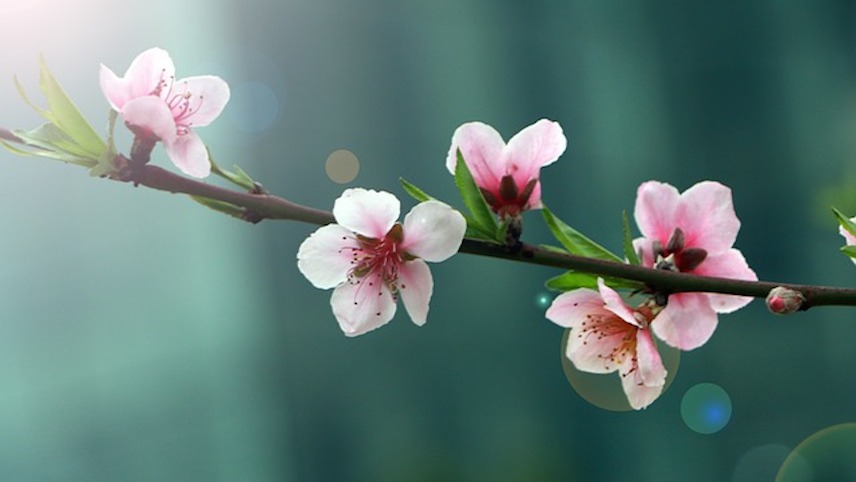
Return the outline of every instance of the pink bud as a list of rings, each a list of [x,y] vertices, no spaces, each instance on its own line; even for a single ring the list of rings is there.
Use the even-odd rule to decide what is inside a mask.
[[[766,299],[766,303],[769,310],[776,314],[784,315],[793,313],[800,310],[806,298],[798,291],[785,287],[779,286],[770,291]]]

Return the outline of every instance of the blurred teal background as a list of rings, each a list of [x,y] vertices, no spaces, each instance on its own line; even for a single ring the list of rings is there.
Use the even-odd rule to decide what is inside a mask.
[[[20,158],[0,153],[0,304],[0,481],[533,481],[771,481],[788,452],[812,434],[856,419],[856,310],[827,307],[785,318],[772,317],[758,301],[736,314],[723,316],[711,343],[683,355],[675,383],[654,405],[640,413],[610,412],[591,405],[576,394],[563,375],[559,344],[563,331],[546,320],[537,300],[553,270],[461,255],[432,268],[436,284],[428,325],[417,329],[402,312],[387,327],[355,340],[343,337],[329,309],[329,292],[316,290],[296,271],[295,250],[314,227],[284,222],[242,223],[206,210],[183,197],[90,178],[82,169],[34,158]],[[443,163],[453,129],[469,120],[491,123],[507,138],[543,116],[561,122],[570,144],[561,161],[543,170],[545,201],[562,218],[612,249],[620,249],[620,211],[633,208],[636,186],[653,178],[684,188],[710,178],[730,185],[743,226],[737,244],[762,279],[853,286],[856,267],[836,251],[842,243],[828,205],[856,215],[856,3],[845,1],[600,2],[594,1],[470,2],[153,0],[148,2],[5,0],[0,5],[1,77],[0,126],[26,129],[39,121],[14,93],[13,74],[35,95],[39,53],[96,126],[106,122],[107,107],[96,81],[100,61],[122,74],[136,54],[155,45],[171,51],[180,77],[216,73],[231,83],[234,95],[221,120],[198,131],[222,165],[239,164],[273,193],[326,210],[347,185],[389,190],[404,198],[397,179],[402,176],[450,202],[456,191]],[[680,416],[683,394],[700,383],[713,383],[729,394],[732,417],[722,430],[706,436],[692,431]],[[325,173],[325,160],[336,149],[348,149],[360,157],[360,175],[349,185],[336,184]],[[537,214],[527,217],[526,239],[550,243]]]

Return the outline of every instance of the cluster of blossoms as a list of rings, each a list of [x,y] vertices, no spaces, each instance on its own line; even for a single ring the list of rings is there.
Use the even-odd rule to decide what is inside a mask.
[[[399,223],[400,201],[391,193],[355,188],[345,190],[333,206],[334,223],[319,228],[301,244],[297,256],[299,271],[318,289],[333,289],[330,303],[335,317],[346,336],[361,335],[382,326],[394,317],[399,296],[411,320],[418,326],[426,324],[434,281],[426,262],[443,262],[459,250],[468,227],[464,215],[433,198],[419,203]],[[548,320],[571,330],[565,354],[578,370],[593,373],[618,372],[630,405],[637,410],[648,406],[662,393],[667,374],[657,348],[657,339],[683,351],[704,345],[716,330],[718,313],[730,313],[748,304],[751,298],[710,293],[670,293],[648,288],[634,306],[629,304],[601,278],[597,280],[597,290],[581,287],[557,296],[545,314]],[[634,214],[641,236],[631,242],[641,264],[648,268],[724,278],[758,280],[740,252],[733,247],[740,225],[733,208],[730,189],[716,182],[701,182],[682,193],[670,185],[652,180],[639,186]],[[229,86],[217,76],[200,76],[176,80],[173,63],[166,51],[154,48],[140,54],[121,78],[102,64],[100,78],[104,95],[136,137],[134,142],[162,143],[172,162],[187,175],[203,178],[212,170],[207,150],[192,128],[207,125],[221,113],[229,98]],[[568,143],[558,122],[542,119],[520,131],[506,143],[493,127],[476,121],[464,124],[454,132],[446,161],[447,169],[455,176],[462,158],[485,205],[502,223],[521,223],[522,212],[542,208],[540,169],[556,161],[564,152]],[[768,305],[783,312],[793,305],[796,298],[786,290],[772,293]],[[856,237],[842,229],[849,245],[856,243]]]

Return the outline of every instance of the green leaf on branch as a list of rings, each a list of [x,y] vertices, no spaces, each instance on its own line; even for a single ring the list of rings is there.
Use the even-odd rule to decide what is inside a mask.
[[[831,208],[839,223],[846,231],[855,236],[856,236],[856,223],[855,223],[837,209],[834,207]]]
[[[641,263],[637,253],[634,249],[632,241],[632,237],[628,220],[627,212],[622,210],[623,232],[623,248],[625,256],[631,265],[640,265]]]
[[[12,132],[27,145],[36,148],[31,150],[19,149],[29,154],[58,160],[91,168],[97,164],[97,160],[91,158],[89,154],[85,152],[63,131],[53,124],[44,124],[29,131],[17,130]]]
[[[408,194],[416,200],[420,202],[424,202],[429,200],[436,199],[426,193],[421,189],[403,178],[399,178],[400,183],[407,194]]]
[[[555,237],[565,248],[571,254],[608,261],[624,263],[624,260],[619,257],[573,228],[564,223],[558,218],[545,206],[541,210],[546,223]]]
[[[242,220],[244,219],[245,210],[238,206],[226,202],[199,196],[190,195],[191,199],[202,205],[214,210]]]
[[[844,246],[840,248],[841,252],[848,256],[852,258],[856,258],[856,246],[852,245],[847,245],[849,246]]]
[[[106,144],[98,135],[64,91],[47,67],[43,57],[40,61],[41,70],[40,79],[40,87],[46,97],[51,118],[50,120],[92,158],[97,160],[107,148]]]
[[[644,284],[636,281],[607,277],[595,274],[576,271],[572,270],[549,279],[544,285],[549,289],[563,292],[581,288],[588,288],[597,290],[597,278],[603,278],[605,283],[610,287],[614,289],[629,289],[636,290],[644,288]]]
[[[233,166],[234,172],[223,169],[216,163],[209,151],[209,158],[211,166],[211,172],[248,191],[253,191],[257,189],[257,183],[244,171],[237,165]]]
[[[457,151],[457,162],[455,170],[455,181],[465,205],[472,215],[467,218],[468,226],[490,237],[485,239],[497,240],[498,226],[497,222],[492,213],[480,190],[476,184],[468,167],[465,162],[460,150]]]

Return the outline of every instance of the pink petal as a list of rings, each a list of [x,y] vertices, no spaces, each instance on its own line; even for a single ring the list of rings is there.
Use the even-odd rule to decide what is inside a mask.
[[[368,275],[354,283],[346,282],[335,289],[331,298],[331,305],[335,316],[343,332],[348,336],[357,336],[380,327],[387,323],[394,317],[396,306],[394,299],[386,284],[378,276]]]
[[[679,203],[680,195],[676,188],[668,184],[655,181],[649,181],[644,183],[638,188],[634,214],[636,222],[643,236],[654,240],[658,240],[665,245],[675,229],[675,212]]]
[[[457,150],[459,149],[473,176],[476,185],[493,192],[498,190],[500,180],[505,173],[505,166],[502,162],[503,151],[505,147],[505,143],[499,133],[489,125],[479,122],[471,122],[462,125],[454,132],[450,149],[447,155],[446,168],[454,175],[457,159]]]
[[[173,94],[177,95],[185,92],[191,94],[190,105],[195,111],[186,119],[192,127],[198,127],[207,125],[219,116],[230,98],[230,90],[228,84],[218,76],[205,75],[185,78],[175,83]]]
[[[168,142],[164,141],[164,147],[172,162],[184,173],[190,176],[198,178],[206,178],[210,173],[211,165],[207,150],[204,144],[195,132],[191,131],[187,131],[186,133],[177,137],[174,142]]]
[[[608,373],[619,369],[613,354],[625,342],[624,338],[630,330],[635,330],[633,326],[625,324],[609,312],[603,311],[604,318],[611,320],[605,323],[621,323],[627,330],[608,330],[614,334],[607,336],[602,336],[596,333],[586,331],[579,327],[571,329],[568,338],[568,344],[566,348],[566,355],[578,370],[590,373]],[[588,319],[587,323],[599,324],[597,319]],[[631,359],[628,353],[625,359]]]
[[[667,372],[664,366],[660,355],[655,345],[649,330],[637,330],[636,338],[637,364],[638,372],[642,382],[647,386],[652,387],[658,386],[662,387],[665,383]]]
[[[320,228],[303,241],[299,248],[297,255],[299,271],[317,288],[329,289],[344,283],[347,279],[347,274],[352,266],[352,251],[348,248],[358,246],[352,232],[336,224],[331,224]]]
[[[669,296],[667,305],[651,323],[651,327],[656,335],[671,346],[684,350],[691,350],[704,344],[712,335],[718,323],[717,315],[710,305],[707,295],[702,293],[678,293]]]
[[[152,94],[162,80],[168,81],[174,77],[175,71],[172,59],[165,50],[158,48],[151,48],[141,53],[133,60],[124,77],[120,78],[105,66],[101,65],[100,78],[101,88],[113,108],[118,111],[122,111],[127,102],[136,98]]]
[[[708,251],[709,255],[731,248],[737,236],[740,226],[740,222],[735,213],[732,200],[731,189],[719,183],[711,181],[706,181],[695,184],[681,195],[681,200],[675,214],[675,222],[686,233],[686,247],[701,247]]]
[[[637,254],[641,253],[640,260],[642,266],[653,267],[654,263],[653,249],[652,246],[652,239],[641,237],[635,239],[632,241],[633,247]]]
[[[381,239],[387,234],[397,220],[400,214],[400,201],[393,195],[384,191],[367,190],[362,188],[350,188],[345,190],[339,198],[334,202],[333,214],[338,224],[358,234],[375,239]]]
[[[440,262],[446,260],[458,251],[462,242],[466,229],[466,221],[462,215],[442,202],[430,200],[417,205],[406,215],[403,225],[404,239],[400,246],[404,250],[413,255],[430,262]]]
[[[526,204],[522,209],[527,210],[541,209],[543,206],[541,200],[541,183],[542,182],[538,181],[532,191]],[[525,185],[522,187],[525,188]]]
[[[618,293],[606,285],[602,278],[598,278],[598,283],[599,291],[605,305],[605,309],[613,313],[626,322],[634,326],[640,327],[639,321],[635,318],[634,313],[624,302]]]
[[[625,393],[632,408],[636,410],[640,410],[645,408],[655,401],[662,393],[663,385],[653,386],[649,386],[642,383],[637,373],[634,372],[621,377],[622,386]]]
[[[844,228],[843,226],[839,225],[839,232],[845,239],[846,245],[852,245],[856,244],[856,237]],[[852,221],[856,222],[856,217],[849,219]],[[856,261],[856,259],[853,260]]]
[[[413,322],[419,326],[424,325],[426,321],[433,289],[433,280],[428,266],[424,261],[417,259],[400,264],[398,275],[398,290],[408,314]]]
[[[177,136],[177,129],[171,113],[168,107],[158,96],[142,96],[129,101],[121,112],[124,121],[135,134],[158,139],[168,143],[174,141]]]
[[[740,250],[732,249],[707,257],[692,273],[700,275],[753,281],[757,281],[758,277],[748,265]],[[711,293],[707,293],[711,307],[718,313],[730,313],[747,305],[753,298],[749,297]]]
[[[558,325],[567,328],[575,328],[580,326],[582,322],[587,321],[586,316],[590,313],[606,313],[603,307],[604,303],[599,293],[589,289],[582,288],[563,293],[555,298],[545,314],[546,318]]]
[[[554,162],[562,155],[568,144],[560,125],[556,122],[545,119],[542,119],[525,128],[511,138],[505,151],[505,173],[513,176],[520,190],[532,179],[538,179],[540,168]]]

